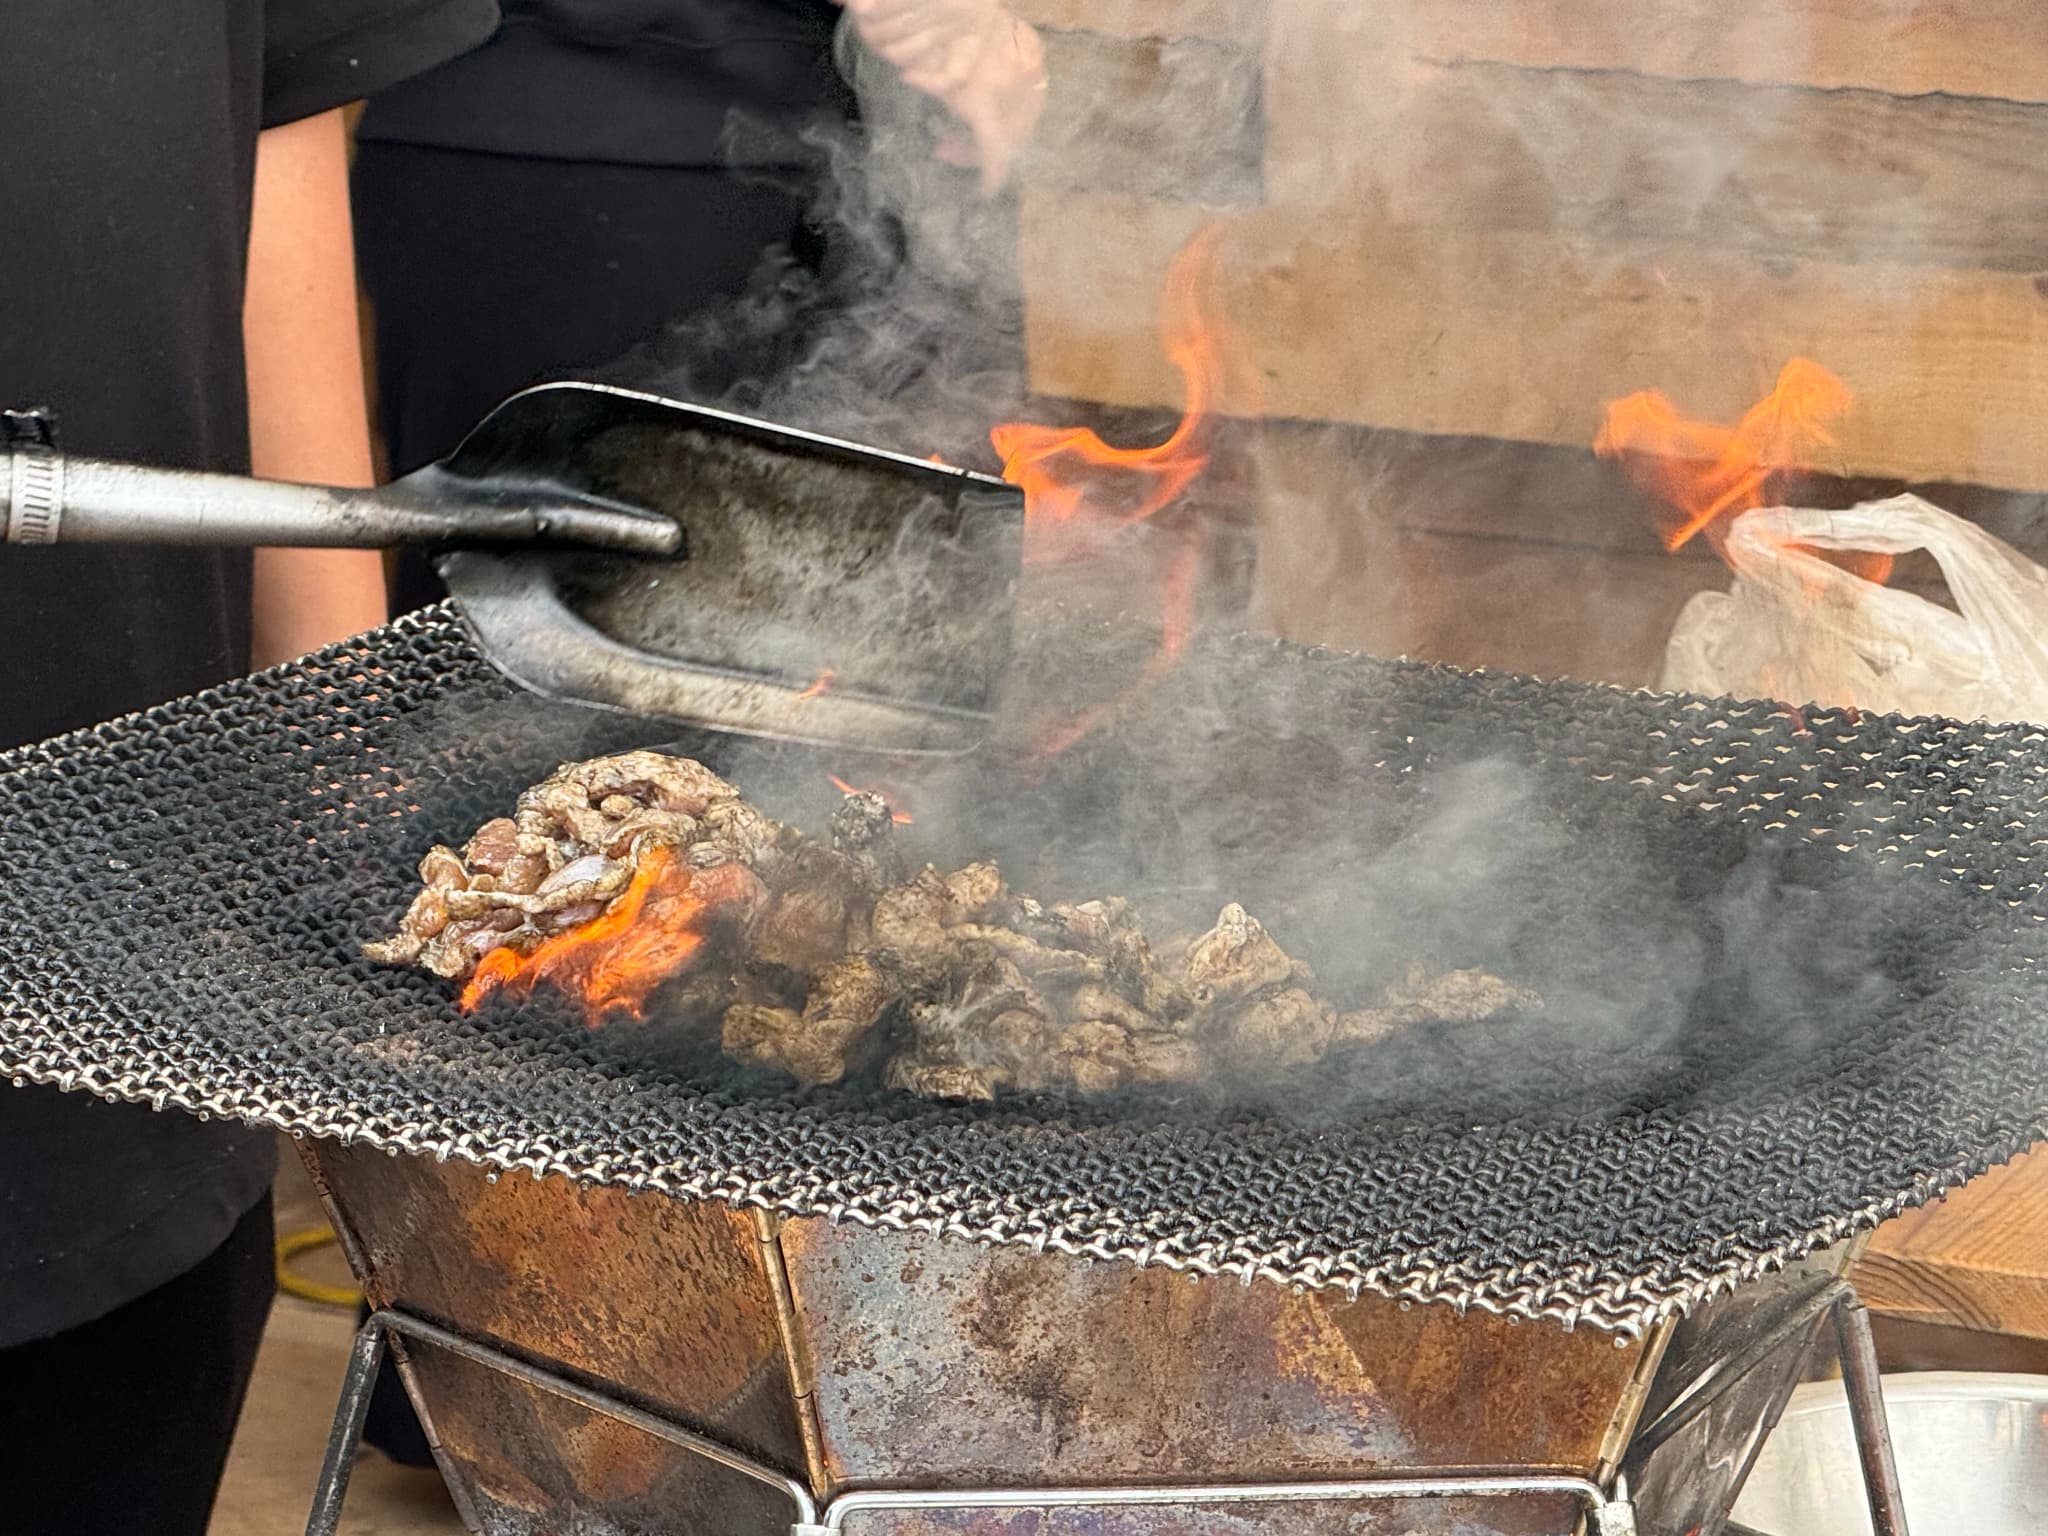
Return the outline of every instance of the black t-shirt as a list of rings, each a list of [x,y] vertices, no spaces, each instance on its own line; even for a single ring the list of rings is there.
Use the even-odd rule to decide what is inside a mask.
[[[496,0],[4,0],[0,22],[0,405],[47,405],[58,413],[62,446],[73,452],[219,470],[247,470],[247,410],[240,324],[256,133],[371,94],[480,42],[496,25]],[[211,1251],[268,1186],[269,1141],[190,1118],[40,1089],[0,1089],[0,1347],[85,1322],[177,1275]],[[222,681],[247,669],[250,558],[244,553],[0,547],[0,746],[35,740]]]
[[[538,158],[656,166],[788,165],[811,158],[801,138],[809,127],[850,116],[853,99],[833,60],[833,36],[842,11],[832,0],[504,0],[504,25],[486,46],[373,99],[361,123],[361,138]]]

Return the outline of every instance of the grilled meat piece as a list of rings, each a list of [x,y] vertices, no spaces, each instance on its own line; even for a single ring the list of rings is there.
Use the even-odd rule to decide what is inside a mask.
[[[899,993],[885,965],[869,954],[846,956],[823,969],[814,980],[801,1012],[791,1008],[739,1003],[725,1011],[722,1036],[723,1048],[737,1059],[753,1065],[780,1068],[804,1088],[840,1081],[866,1052],[868,1038]]]
[[[1190,1021],[1182,990],[1156,973],[1138,978],[1132,989],[1162,996],[1173,1009],[1156,1015],[1108,981],[1106,959],[1045,946],[1025,935],[985,923],[965,922],[937,930],[954,952],[943,981],[923,994],[906,1013],[908,1043],[891,1068],[891,1082],[924,1096],[978,1100],[1006,1091],[1074,1090],[1089,1095],[1131,1086],[1194,1081],[1203,1069],[1203,1049],[1186,1033]],[[1130,949],[1124,965],[1149,964],[1149,954]]]
[[[519,844],[518,827],[510,818],[497,818],[484,824],[472,837],[456,863],[458,867],[464,866],[478,874],[502,877],[523,857]],[[420,871],[423,879],[434,882],[424,862]],[[435,849],[434,854],[447,854],[447,849]]]
[[[846,794],[841,805],[831,818],[831,843],[835,850],[853,860],[876,890],[903,880],[907,867],[894,836],[895,826],[893,811],[881,795],[868,791],[856,791]]]
[[[1099,983],[1084,983],[1067,998],[1067,1011],[1076,1019],[1111,1025],[1128,1033],[1165,1033],[1161,1023],[1115,990]]]
[[[863,1031],[872,1028],[898,994],[898,985],[882,961],[865,953],[843,958],[821,971],[813,982],[805,1004],[804,1014],[807,1019],[841,1019]]]
[[[1336,1011],[1296,984],[1272,988],[1232,1010],[1214,1040],[1221,1055],[1245,1068],[1279,1070],[1306,1065],[1322,1057],[1334,1039],[1337,1021]]]
[[[1178,1026],[1194,1012],[1194,997],[1184,980],[1167,975],[1155,959],[1145,935],[1133,925],[1112,932],[1105,947],[1104,976],[1109,986],[1149,1017],[1169,1025]]]
[[[1234,902],[1223,908],[1213,928],[1193,941],[1185,957],[1185,975],[1194,1003],[1205,1008],[1226,1007],[1270,986],[1288,981],[1295,973],[1295,964],[1259,923]]]
[[[799,1012],[791,1008],[747,1003],[734,1003],[724,1014],[721,1039],[725,1053],[746,1064],[779,1069],[805,1088],[838,1082],[847,1075],[879,1013],[864,1019],[855,1014],[836,1012],[828,1001],[821,1000]]]
[[[711,802],[700,817],[700,828],[705,841],[695,846],[717,849],[734,862],[757,868],[776,847],[783,829],[751,805],[736,798]]]
[[[966,866],[943,879],[954,923],[980,921],[1000,907],[1008,893],[999,869],[992,862],[977,862]]]
[[[941,981],[953,957],[953,942],[946,933],[957,910],[943,881],[932,867],[926,865],[913,879],[879,893],[872,908],[870,927],[874,948],[892,954],[913,982],[935,985]]]
[[[877,893],[869,873],[854,856],[808,841],[778,852],[765,871],[770,891],[744,938],[745,950],[751,961],[807,975],[825,968],[852,950],[864,949],[869,943],[870,915]]]
[[[792,1008],[739,1001],[728,1008],[723,1017],[721,1041],[725,1053],[746,1064],[773,1067],[784,1071],[806,1086],[833,1079],[830,1064],[809,1049],[801,1015]]]
[[[978,922],[962,922],[943,930],[951,943],[979,943],[1000,954],[1024,972],[1041,981],[1078,983],[1100,979],[1105,973],[1104,960],[1073,950],[1048,947],[1037,940],[1008,928]]]
[[[926,1098],[968,1102],[993,1102],[999,1088],[1010,1086],[1001,1072],[947,1061],[928,1061],[911,1054],[900,1054],[890,1060],[883,1079],[887,1087]]]
[[[1419,966],[1411,966],[1402,981],[1387,990],[1380,1005],[1408,1022],[1438,1021],[1467,1023],[1478,1022],[1511,1011],[1530,1011],[1541,1007],[1540,998],[1480,969],[1463,969],[1432,975]]]
[[[741,801],[735,788],[693,761],[642,751],[566,765],[519,797],[514,816],[484,823],[461,852],[436,845],[420,863],[421,890],[390,939],[365,945],[367,956],[386,963],[419,965],[450,979],[467,979],[484,955],[500,948],[527,955],[553,935],[577,928],[601,916],[628,888],[653,847],[683,848],[692,867],[705,868],[728,862],[750,865],[781,829]]]
[[[623,823],[640,818],[657,825],[656,812],[673,828],[702,817],[715,802],[739,800],[738,790],[696,761],[649,751],[637,751],[565,765],[520,796],[515,821],[523,827],[528,816],[588,851],[607,847]]]
[[[1483,1019],[1538,1004],[1533,997],[1482,971],[1410,972],[1371,1007],[1341,1013],[1317,992],[1314,976],[1238,904],[1225,905],[1208,931],[1153,947],[1124,899],[1045,904],[1010,889],[994,863],[909,870],[887,802],[871,792],[849,792],[832,818],[829,844],[773,822],[701,765],[644,751],[563,766],[519,798],[514,816],[485,823],[461,851],[438,845],[420,863],[422,888],[394,938],[365,948],[374,957],[463,979],[494,949],[523,956],[611,911],[649,864],[673,883],[678,860],[689,878],[645,913],[682,926],[683,945],[635,944],[634,953],[675,951],[684,974],[664,996],[695,1018],[717,1017],[726,1054],[814,1088],[878,1066],[887,1085],[928,1097],[985,1102],[1005,1093],[1082,1092],[1196,1082],[1213,1073],[1268,1073],[1311,1065],[1339,1044],[1378,1041],[1404,1029]],[[550,971],[558,945],[535,963]]]

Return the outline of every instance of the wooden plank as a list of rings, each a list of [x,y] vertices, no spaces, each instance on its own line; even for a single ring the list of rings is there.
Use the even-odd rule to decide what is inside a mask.
[[[1787,97],[1729,90],[1729,81],[1757,86],[1814,86],[1810,151],[1816,165],[1848,170],[1888,197],[1928,166],[1928,155],[1900,132],[1862,133],[1856,126],[1885,116],[1882,100],[1835,109],[1824,105],[1831,93],[1855,90],[1927,98],[1890,105],[1903,122],[1997,118],[1998,102],[1949,100],[1957,94],[2048,103],[2048,9],[2031,0],[1994,0],[1961,8],[1939,4],[1874,9],[1851,0],[1681,0],[1653,7],[1613,0],[1421,0],[1395,6],[1332,7],[1326,0],[1278,0],[1267,39],[1268,188],[1271,198],[1356,207],[1366,197],[1412,197],[1428,190],[1402,168],[1431,158],[1431,97],[1447,69],[1478,68],[1474,79],[1506,80],[1498,64],[1582,81],[1594,70],[1658,78],[1559,89],[1548,117],[1520,125],[1540,153],[1545,140],[1605,134],[1585,165],[1562,161],[1555,191],[1572,198],[1633,191],[1631,154],[1661,156],[1673,186],[1703,206],[1707,188],[1727,182],[1730,150],[1775,131],[1768,120],[1741,126],[1733,141],[1724,121],[1700,122],[1688,137],[1683,118],[1660,145],[1655,114],[1601,111],[1600,88],[1620,99],[1672,90],[1679,80],[1722,82],[1717,101],[1754,101],[1758,114],[1780,114]],[[2007,212],[1986,202],[1963,220],[1965,230],[2003,225]],[[1495,181],[1514,204],[1542,191],[1501,175]],[[1854,186],[1826,186],[1815,176],[1810,195],[1841,200],[1855,196]],[[1741,212],[1739,177],[1716,211]],[[1791,167],[1778,200],[1796,191],[1797,155],[1779,161]],[[1456,166],[1456,148],[1432,157],[1468,175],[1485,164]],[[1961,240],[1960,231],[1928,229],[1929,240]],[[1596,94],[1574,106],[1574,92]],[[1848,132],[1828,126],[1839,115]]]
[[[1192,38],[1169,40],[1129,38],[1088,30],[1045,32],[1050,92],[1041,124],[1022,172],[1037,185],[1224,206],[1252,205],[1261,199],[1265,118],[1260,99],[1262,61],[1255,50],[1229,42]]]
[[[2048,269],[2048,105],[1945,95],[1905,98],[1870,89],[1818,90],[1722,79],[1673,80],[1631,72],[1458,57],[1438,61],[1384,9],[1364,8],[1357,19],[1278,28],[1266,54],[1267,185],[1270,198],[1420,223],[1526,230],[1560,229],[1597,241],[1668,240],[1742,248],[1773,257],[1932,263],[2032,272]]]
[[[1632,686],[1655,685],[1673,623],[1686,602],[1700,590],[1725,589],[1727,578],[1717,565],[1653,554],[1599,554],[1532,542],[1398,529],[1378,535],[1340,521],[1335,527],[1310,523],[1262,529],[1256,619],[1263,627],[1302,643],[1413,657],[1468,668],[1487,668]]]
[[[1257,509],[1254,624],[1306,643],[1646,687],[1657,681],[1671,628],[1685,602],[1701,590],[1726,591],[1732,578],[1703,541],[1666,555],[1651,530],[1651,500],[1615,467],[1577,449],[1465,439],[1417,437],[1327,424],[1272,422],[1258,431],[1256,480],[1237,493]],[[1811,505],[1845,505],[1894,488],[1807,479],[1799,488]],[[1938,569],[1925,557],[1907,556],[1893,573],[1892,588],[1932,596],[1939,591]],[[1959,512],[1983,512],[1991,498],[1957,502]]]
[[[1041,28],[1093,31],[1128,38],[1195,38],[1256,43],[1266,29],[1269,0],[1010,0],[1013,12]]]
[[[1059,190],[1027,182],[1021,192],[1019,262],[1025,300],[1029,387],[1034,394],[1137,407],[1178,407],[1181,393],[1178,379],[1159,352],[1155,322],[1163,278],[1175,250],[1216,215],[1197,206]],[[1126,358],[1120,354],[1133,347],[1146,351],[1146,358]],[[1079,383],[1081,388],[1061,388],[1060,380]]]
[[[1960,1371],[2016,1372],[2048,1375],[2048,1341],[1927,1323],[1877,1312],[1873,1317],[1873,1332],[1882,1369],[1887,1372]],[[1826,1374],[1839,1376],[1837,1364]],[[1810,1374],[1819,1362],[1809,1361]]]
[[[2048,1155],[2037,1149],[1937,1202],[1894,1219],[1878,1229],[1852,1275],[1861,1295],[1873,1311],[1921,1322],[2048,1340]]]
[[[1394,511],[1402,498],[1384,495],[1374,457],[1344,428],[1289,423],[1269,428],[1259,449],[1256,489],[1256,560],[1249,620],[1251,627],[1304,643],[1384,655],[1413,654],[1421,596],[1401,588],[1395,576],[1402,563],[1402,531]]]
[[[1260,459],[1268,486],[1276,482],[1301,505],[1332,509],[1368,508],[1392,526],[1421,532],[1507,539],[1630,556],[1660,554],[1660,504],[1612,461],[1597,459],[1582,445],[1570,447],[1403,433],[1340,425],[1272,422],[1261,433]],[[1673,558],[1706,560],[1721,569],[1713,554],[1695,544]]]
[[[1564,237],[1435,228],[1366,219],[1338,221],[1326,210],[1272,205],[1233,216],[1218,261],[1226,340],[1264,379],[1256,414],[1579,446],[1591,443],[1606,401],[1641,388],[1662,388],[1692,415],[1731,421],[1767,389],[1787,356],[1807,354],[1842,375],[1858,398],[1823,469],[1831,473],[1961,482],[2017,490],[2048,490],[2048,287],[2026,274],[1860,263],[1765,261],[1740,252],[1653,245],[1590,248]],[[1180,381],[1161,355],[1153,323],[1161,277],[1177,245],[1203,220],[1199,210],[1072,194],[1026,200],[1022,257],[1033,390],[1124,405],[1173,405]]]
[[[1866,90],[1821,91],[1712,81],[1666,81],[1628,73],[1543,70],[1481,63],[1410,68],[1398,133],[1387,134],[1371,158],[1392,215],[1420,223],[1506,230],[1563,231],[1597,244],[1666,240],[1747,250],[1764,257],[1927,264],[2036,272],[2048,266],[2048,107],[1940,96],[1906,99]],[[1295,110],[1310,110],[1327,132],[1327,106],[1297,102]]]
[[[1719,78],[1825,87],[1866,87],[1905,95],[1940,92],[2048,102],[2048,9],[2035,0],[1930,0],[1909,4],[1872,4],[1863,0],[1547,0],[1407,0],[1396,21],[1413,56],[1446,60],[1478,59],[1554,68],[1628,69],[1677,78]],[[1294,7],[1310,20],[1328,8],[1320,0],[1294,0]]]
[[[1654,683],[1677,611],[1698,591],[1727,587],[1726,569],[1708,553],[1667,555],[1641,522],[1644,503],[1632,484],[1587,454],[1551,448],[1395,436],[1324,424],[1270,423],[1260,436],[1255,498],[1258,524],[1253,624],[1304,643],[1636,686]]]
[[[1221,434],[1241,461],[1259,465],[1261,484],[1221,483],[1218,466],[1205,473],[1202,488],[1249,503],[1273,488],[1307,506],[1373,505],[1400,527],[1447,534],[1498,536],[1637,556],[1655,550],[1663,505],[1614,462],[1592,457],[1583,447],[1411,434],[1348,425],[1275,421],[1233,423]],[[1899,479],[1849,478],[1808,473],[1777,476],[1768,487],[1769,497],[1796,506],[1844,507],[1916,489],[1940,507],[1979,525],[2036,562],[2048,564],[2048,497],[1950,483],[1909,486]],[[1938,567],[1920,554],[1906,554],[1897,562],[1891,585],[1933,592],[1940,584]],[[1137,441],[1164,433],[1156,409],[1114,441]],[[1063,419],[1094,420],[1102,408],[1069,406]],[[1715,559],[1697,540],[1675,558]]]
[[[1384,158],[1414,153],[1403,141],[1407,73],[1413,62],[1398,24],[1398,7],[1329,4],[1322,0],[1275,0],[1265,43],[1263,97],[1267,113],[1265,181],[1269,200],[1358,209],[1368,205],[1385,179]]]

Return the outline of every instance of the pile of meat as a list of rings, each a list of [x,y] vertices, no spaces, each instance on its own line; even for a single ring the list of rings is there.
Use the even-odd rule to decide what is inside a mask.
[[[392,940],[365,946],[374,959],[423,967],[471,986],[533,967],[584,993],[593,1021],[620,996],[635,1004],[657,985],[677,1018],[721,1018],[723,1050],[742,1062],[780,1070],[807,1087],[875,1069],[889,1086],[933,1098],[988,1101],[1000,1093],[1066,1089],[1087,1093],[1309,1064],[1340,1043],[1378,1040],[1413,1024],[1480,1020],[1536,1001],[1483,971],[1410,976],[1370,1008],[1342,1012],[1317,995],[1314,976],[1238,905],[1227,905],[1207,933],[1152,945],[1122,899],[1047,904],[1009,889],[994,863],[911,870],[898,848],[890,807],[876,794],[850,793],[832,819],[830,842],[813,840],[749,807],[732,786],[692,760],[639,752],[566,766],[521,797],[513,818],[486,823],[461,852],[436,846],[421,863],[422,889]],[[687,943],[653,943],[615,920],[628,904],[642,923],[689,911]],[[644,901],[652,876],[668,882],[668,903]],[[548,970],[557,951],[589,951],[574,965]],[[589,991],[598,975],[614,988],[602,998]],[[620,975],[651,963],[661,974],[637,977]]]

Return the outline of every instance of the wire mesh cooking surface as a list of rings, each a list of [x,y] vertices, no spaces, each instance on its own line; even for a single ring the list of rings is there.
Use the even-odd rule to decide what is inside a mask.
[[[460,839],[559,761],[654,742],[645,724],[525,697],[488,667],[448,610],[433,610],[293,666],[0,759],[0,1069],[24,1079],[479,1163],[1093,1256],[1584,1322],[1627,1334],[1919,1202],[2025,1149],[2046,1127],[2041,804],[2048,740],[2033,730],[1662,698],[1311,652],[1242,637],[1200,646],[1174,677],[1050,766],[995,758],[933,772],[917,793],[964,853],[1000,851],[1015,882],[1046,894],[1132,892],[1145,910],[1192,922],[1236,896],[1355,1002],[1403,959],[1492,968],[1544,997],[1534,1019],[1399,1040],[1232,1099],[948,1107],[848,1087],[807,1096],[737,1073],[658,1026],[585,1031],[567,1011],[536,1003],[462,1016],[442,980],[367,963],[357,946],[390,930],[429,842]],[[826,761],[813,752],[729,740],[662,743],[705,756],[777,815],[824,809]]]

